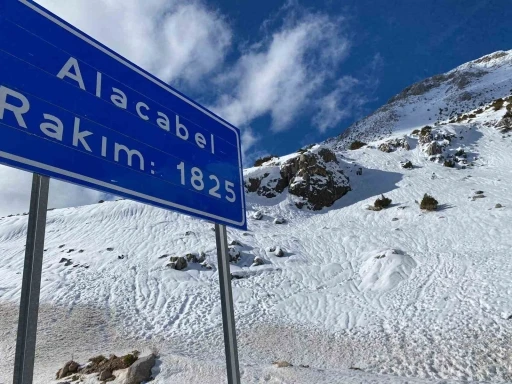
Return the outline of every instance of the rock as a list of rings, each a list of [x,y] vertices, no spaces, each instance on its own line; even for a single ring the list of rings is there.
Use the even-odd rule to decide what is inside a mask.
[[[191,253],[190,253],[185,256],[185,257],[188,263],[197,263],[198,261],[198,259],[196,255]]]
[[[110,369],[106,369],[102,371],[101,371],[98,377],[99,380],[101,381],[105,381],[111,378],[112,376],[112,371],[108,370]]]
[[[407,169],[413,169],[413,165],[411,161],[409,161],[401,163],[402,168]]]
[[[106,251],[112,251],[115,249],[110,247],[106,249],[108,250]]]
[[[396,218],[393,218],[392,221],[397,221],[400,219]]]
[[[284,218],[280,217],[276,218],[275,218],[273,222],[275,224],[282,224],[286,223],[286,220]]]
[[[232,246],[228,248],[228,252],[230,259],[229,261],[235,263],[239,261],[241,256],[241,255],[240,251],[236,248]]]
[[[177,256],[169,258],[171,263],[167,266],[170,266],[170,264],[174,264],[174,268],[172,269],[181,270],[182,270],[186,268],[188,264],[187,263],[187,259],[186,261],[185,257],[175,257]]]
[[[399,138],[388,140],[385,142],[380,144],[378,147],[379,150],[386,153],[390,153],[395,151],[400,148],[407,150],[410,150],[410,145],[406,137],[402,137],[404,138]]]
[[[252,265],[253,267],[258,266],[264,265],[264,261],[263,259],[259,257],[255,257]]]
[[[79,367],[78,363],[74,361],[68,361],[64,366],[64,367],[59,370],[56,375],[56,379],[61,379],[65,377],[69,376],[77,372]]]
[[[202,263],[201,262],[201,266],[209,270],[213,269],[213,266],[207,262],[206,261]]]
[[[198,263],[203,263],[206,259],[206,254],[204,252],[200,252],[199,256],[197,260]]]
[[[251,217],[255,220],[261,220],[263,217],[263,213],[261,211],[257,211],[253,213]]]
[[[279,257],[283,257],[285,253],[284,254],[284,250],[280,247],[276,246],[273,246],[266,249],[267,252],[272,253],[276,256]]]
[[[336,154],[328,148],[321,148],[315,147],[281,163],[277,162],[264,167],[270,171],[262,175],[261,169],[257,169],[252,173],[247,174],[245,180],[245,186],[248,192],[254,192],[261,196],[272,198],[277,196],[288,188],[289,194],[302,198],[296,205],[314,210],[318,210],[330,206],[350,190],[349,180],[345,175]],[[252,218],[259,221],[263,216],[259,213],[255,213]]]
[[[503,208],[502,204],[499,204],[499,203],[495,205],[495,208],[500,209],[498,208]]]
[[[286,361],[277,361],[272,364],[275,365],[279,368],[283,368],[292,367],[294,366],[290,363]]]
[[[476,195],[472,197],[472,201],[474,201],[478,199],[484,198],[487,196],[483,195]]]
[[[483,195],[484,193],[484,191],[478,190],[480,191],[476,191],[475,194],[476,195]]]
[[[156,363],[156,357],[153,353],[151,355],[144,357],[138,359],[128,370],[126,378],[124,384],[140,384],[146,381],[150,381],[152,374],[151,370]]]
[[[378,146],[378,148],[379,150],[386,153],[390,153],[393,152],[394,148],[388,143],[383,143]]]
[[[330,162],[334,162],[338,163],[337,157],[336,157],[335,153],[330,150],[326,148],[322,148],[318,153],[319,156],[321,157],[323,161],[327,163]]]
[[[442,147],[438,145],[439,144],[435,141],[433,141],[426,145],[424,150],[427,155],[432,156],[437,155],[442,153]]]
[[[237,240],[233,240],[228,244],[231,246],[242,246],[242,244]]]

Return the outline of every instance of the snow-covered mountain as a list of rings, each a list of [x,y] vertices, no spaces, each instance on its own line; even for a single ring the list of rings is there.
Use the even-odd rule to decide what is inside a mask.
[[[338,137],[327,141],[334,144],[336,148],[345,149],[355,140],[366,142],[379,140],[393,135],[406,134],[423,126],[451,120],[456,116],[475,109],[491,102],[496,99],[506,97],[512,94],[512,50],[496,52],[462,65],[444,74],[437,75],[410,86],[392,98],[383,106],[367,117],[355,123]]]
[[[287,156],[262,160],[258,166],[245,170],[249,224],[248,232],[228,230],[242,378],[243,383],[456,383],[461,381],[512,382],[512,152],[512,97],[512,51],[495,53],[410,87],[340,137]],[[213,224],[125,200],[49,212],[43,275],[35,383],[48,384],[68,359],[86,363],[88,358],[102,354],[157,350],[161,356],[154,371],[156,383],[226,383]],[[20,292],[27,216],[0,218],[0,357],[0,383],[10,382],[14,352],[18,300]],[[426,193],[438,200],[437,210],[421,210],[419,204]],[[392,201],[383,210],[374,202],[383,195]],[[87,383],[97,383],[96,374],[81,378]],[[279,368],[275,361],[288,361],[292,366]],[[114,383],[122,383],[123,374],[115,373]]]

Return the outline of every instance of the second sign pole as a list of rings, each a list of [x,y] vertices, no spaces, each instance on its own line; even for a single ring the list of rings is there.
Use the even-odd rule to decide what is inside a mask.
[[[234,311],[231,281],[230,265],[228,249],[226,225],[215,224],[218,264],[221,303],[223,323],[224,339],[226,359],[228,379],[228,384],[241,384],[238,357]]]

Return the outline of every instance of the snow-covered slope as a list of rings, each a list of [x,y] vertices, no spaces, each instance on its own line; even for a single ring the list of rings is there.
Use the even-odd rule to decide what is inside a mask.
[[[356,140],[366,142],[379,140],[394,135],[405,134],[426,125],[431,125],[477,108],[499,98],[506,97],[512,93],[512,50],[496,52],[460,66],[447,73],[434,76],[413,85],[405,89],[372,114],[349,127],[343,134],[336,138],[327,141],[337,148],[346,149],[350,143]]]
[[[247,195],[249,231],[228,230],[233,255],[240,255],[232,265],[234,298],[243,383],[455,383],[461,381],[512,382],[512,184],[512,136],[495,128],[507,112],[507,101],[498,109],[489,103],[473,116],[431,128],[429,139],[437,142],[445,159],[458,159],[454,167],[445,167],[427,152],[421,134],[411,134],[412,128],[425,125],[421,119],[402,131],[410,150],[400,148],[387,154],[377,148],[386,132],[364,136],[369,145],[354,151],[337,150],[336,155],[352,189],[330,207],[317,211],[296,208],[296,198],[285,190],[271,199],[251,192]],[[225,383],[223,345],[213,224],[124,200],[49,212],[43,275],[35,383],[50,384],[57,369],[70,359],[85,362],[94,355],[158,349],[161,359],[155,371],[155,383]],[[22,215],[0,219],[0,357],[0,383],[10,382],[16,333],[16,305],[19,299],[27,217]],[[246,178],[272,172],[279,178],[276,168],[301,154],[294,154],[245,171]],[[428,192],[440,202],[437,212],[422,212],[417,203]],[[202,262],[190,262],[184,270],[169,268],[170,258],[192,254]],[[382,194],[393,200],[391,206],[379,212],[366,209]],[[286,360],[294,367],[276,368],[273,361]],[[412,170],[401,166],[411,160]],[[320,147],[314,146],[310,153],[319,153]],[[492,74],[505,70],[497,65]],[[463,150],[467,157],[453,155]]]

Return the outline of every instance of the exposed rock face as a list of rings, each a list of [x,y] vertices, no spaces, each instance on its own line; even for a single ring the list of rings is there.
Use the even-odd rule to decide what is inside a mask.
[[[348,177],[345,176],[339,160],[334,152],[327,148],[319,148],[305,152],[281,163],[262,167],[257,171],[247,175],[245,183],[248,192],[255,192],[259,195],[270,198],[275,197],[287,189],[290,194],[300,198],[295,202],[299,208],[306,207],[313,210],[318,210],[330,206],[337,200],[351,190]]]

